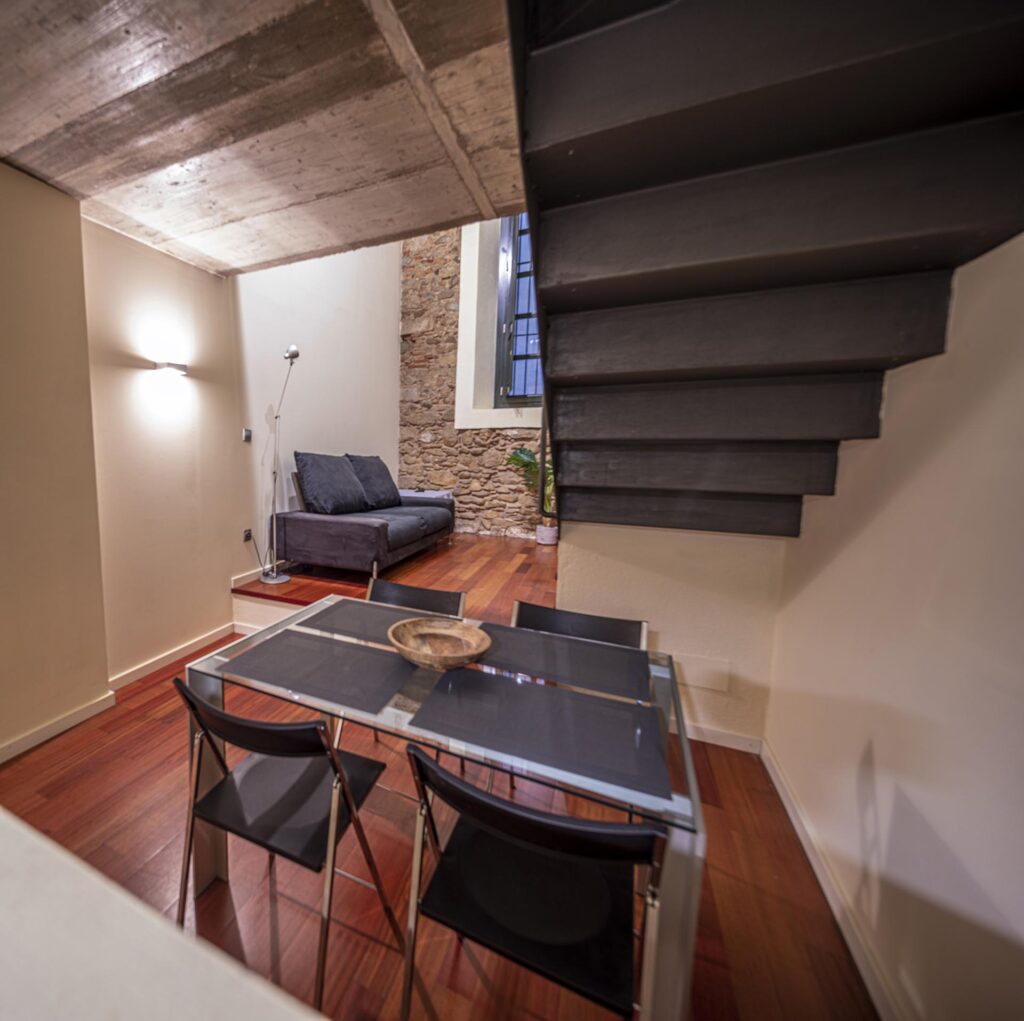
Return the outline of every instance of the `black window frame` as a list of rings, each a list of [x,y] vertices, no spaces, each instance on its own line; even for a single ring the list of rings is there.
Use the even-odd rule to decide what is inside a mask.
[[[498,304],[494,398],[494,407],[523,407],[540,406],[543,399],[543,376],[539,354],[515,355],[514,350],[515,327],[516,321],[532,318],[536,320],[536,298],[533,299],[534,313],[516,314],[519,290],[524,286],[534,287],[533,259],[531,255],[529,272],[518,271],[517,257],[520,236],[532,236],[525,213],[502,218],[499,248],[498,287]],[[536,361],[541,392],[534,394],[510,395],[514,376],[514,366],[517,361]]]

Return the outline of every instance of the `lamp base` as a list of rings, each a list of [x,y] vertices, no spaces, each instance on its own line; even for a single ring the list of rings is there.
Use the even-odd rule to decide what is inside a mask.
[[[285,583],[291,580],[291,576],[284,573],[273,573],[267,571],[260,575],[259,581],[264,584],[268,584],[273,585]]]

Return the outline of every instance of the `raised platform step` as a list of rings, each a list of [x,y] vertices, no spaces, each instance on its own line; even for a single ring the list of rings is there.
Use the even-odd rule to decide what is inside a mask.
[[[613,440],[620,441],[833,440],[877,437],[882,389],[882,373],[844,373],[829,375],[729,379],[600,387],[559,388],[553,393],[551,430],[556,442]]]
[[[560,386],[714,377],[864,370],[882,370],[941,353],[944,349],[951,274],[944,272],[902,275],[854,281],[551,316],[548,321],[547,374],[548,383]]]
[[[539,218],[538,298],[548,315],[591,309],[954,267],[972,259],[1024,229],[1024,115],[1015,113],[548,211]]]
[[[838,444],[834,442],[779,443],[706,442],[653,446],[571,443],[561,444],[557,451],[557,482],[562,487],[637,489],[672,491],[681,490],[732,493],[797,495],[802,494],[830,495],[834,492]]]
[[[716,3],[677,3],[533,54],[527,64],[527,173],[543,208],[920,129],[1020,107],[1024,91],[1024,9],[1014,0],[984,0],[955,3],[899,3],[871,0],[849,5],[793,0],[780,5],[723,0]]]
[[[790,537],[799,535],[802,506],[801,496],[782,496],[692,492],[673,492],[563,488],[559,490],[560,518],[565,520]]]

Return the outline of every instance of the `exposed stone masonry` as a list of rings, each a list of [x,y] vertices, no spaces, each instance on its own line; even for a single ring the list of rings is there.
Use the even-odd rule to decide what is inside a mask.
[[[539,429],[480,429],[458,430],[454,428],[459,295],[460,231],[456,229],[407,240],[403,244],[399,486],[451,489],[456,499],[457,530],[504,535],[531,535],[537,520],[535,495],[528,491],[520,475],[503,463],[515,446],[538,447]]]

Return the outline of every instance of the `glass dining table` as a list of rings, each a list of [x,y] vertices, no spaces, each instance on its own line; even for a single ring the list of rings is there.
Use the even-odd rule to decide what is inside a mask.
[[[387,630],[394,622],[425,613],[341,596],[327,596],[272,625],[187,665],[188,687],[213,704],[222,707],[225,682],[309,708],[333,719],[356,723],[526,780],[544,784],[665,826],[667,839],[661,879],[650,1017],[679,1021],[688,1002],[705,845],[704,825],[673,660],[666,654],[471,620],[490,635],[491,647],[476,664],[442,673],[418,667],[401,658],[388,643]],[[226,835],[198,822],[193,853],[194,888],[197,894],[217,878],[228,879]],[[204,756],[201,794],[220,779],[213,756]]]

